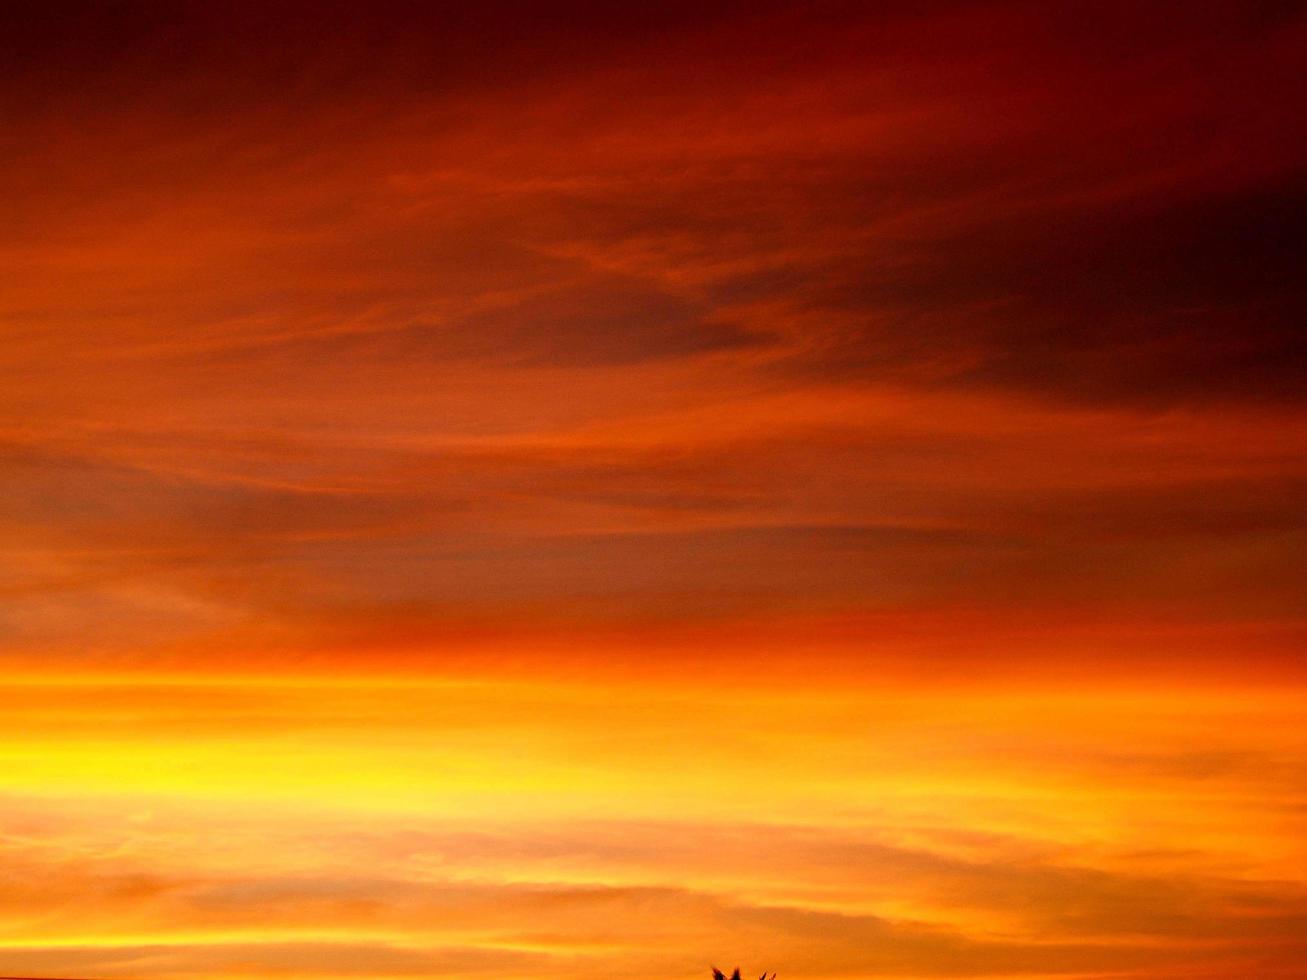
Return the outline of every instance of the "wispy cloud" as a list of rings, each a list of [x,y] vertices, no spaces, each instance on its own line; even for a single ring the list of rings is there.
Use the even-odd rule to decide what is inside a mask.
[[[1307,23],[1293,5],[937,4],[894,10],[849,4],[520,5],[490,2],[471,12],[403,5],[17,10],[3,33],[0,408],[0,865],[6,874],[0,972],[136,978],[329,975],[692,976],[736,958],[800,977],[1288,978],[1302,959],[1304,463],[1301,70]]]

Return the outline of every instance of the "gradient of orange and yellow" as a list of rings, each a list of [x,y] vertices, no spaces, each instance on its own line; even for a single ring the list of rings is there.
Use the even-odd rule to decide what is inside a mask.
[[[778,971],[784,980],[934,977],[1203,980],[1307,977],[1307,425],[1302,214],[1307,195],[1302,76],[1307,18],[1296,3],[1005,3],[483,4],[470,11],[421,4],[13,4],[3,12],[0,159],[0,974],[177,980],[432,976],[703,978],[710,962]]]

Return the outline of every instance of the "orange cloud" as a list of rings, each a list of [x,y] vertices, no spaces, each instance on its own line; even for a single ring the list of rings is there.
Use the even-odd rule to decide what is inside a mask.
[[[701,975],[712,960],[803,977],[1289,978],[1302,960],[1304,463],[1301,72],[1307,20],[1284,5],[1042,7],[1016,2],[868,9],[844,3],[525,6],[491,2],[469,12],[401,5],[21,10],[4,31],[0,359],[0,868],[6,874],[0,972],[132,978]]]

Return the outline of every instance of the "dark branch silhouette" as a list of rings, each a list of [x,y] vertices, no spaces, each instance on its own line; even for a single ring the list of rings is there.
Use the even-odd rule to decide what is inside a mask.
[[[713,980],[728,980],[726,976],[723,972],[713,966],[712,971]],[[740,968],[736,967],[730,977],[729,980],[737,980],[741,980]],[[775,980],[776,974],[774,971],[770,976],[764,971],[759,980]],[[0,980],[4,980],[4,978],[0,978]]]

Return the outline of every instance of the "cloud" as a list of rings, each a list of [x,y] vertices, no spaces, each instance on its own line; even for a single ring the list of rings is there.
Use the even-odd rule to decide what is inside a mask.
[[[373,860],[404,874],[403,878],[235,873],[223,862],[163,877],[113,872],[101,856],[83,872],[65,859],[60,870],[7,860],[35,885],[13,899],[17,909],[59,900],[65,909],[77,909],[82,931],[115,936],[112,943],[39,944],[51,925],[43,925],[21,946],[1,944],[7,962],[32,970],[207,974],[213,971],[338,975],[356,972],[433,975],[468,970],[520,970],[547,975],[620,969],[690,969],[696,957],[739,947],[770,960],[804,963],[815,975],[937,976],[1036,975],[1088,976],[1099,970],[1146,976],[1185,964],[1229,962],[1231,976],[1265,944],[1295,950],[1307,899],[1298,885],[1211,876],[1194,878],[1063,865],[1052,852],[1036,856],[1023,840],[993,841],[976,853],[1010,848],[1008,858],[975,860],[861,839],[842,830],[756,825],[595,823],[578,828],[390,832],[379,830],[320,838],[323,860],[342,866],[376,848]],[[558,869],[559,858],[591,879],[582,884],[521,880],[522,871]],[[680,871],[715,881],[717,891],[636,883]],[[838,909],[844,901],[943,917],[932,920]],[[451,878],[432,877],[429,856],[444,855]],[[303,850],[307,839],[304,826],[288,830],[290,847]],[[494,881],[494,869],[513,869],[514,882]],[[330,942],[296,938],[325,931],[336,937]],[[666,951],[673,936],[685,952]]]
[[[1302,958],[1303,401],[1300,75],[1307,23],[1294,5],[976,4],[492,4],[470,10],[409,4],[15,10],[4,34],[0,393],[0,770],[6,790],[0,845],[13,921],[0,949],[3,970],[116,976],[325,975],[693,976],[746,955],[785,977],[1025,976],[1226,978],[1290,976]]]

